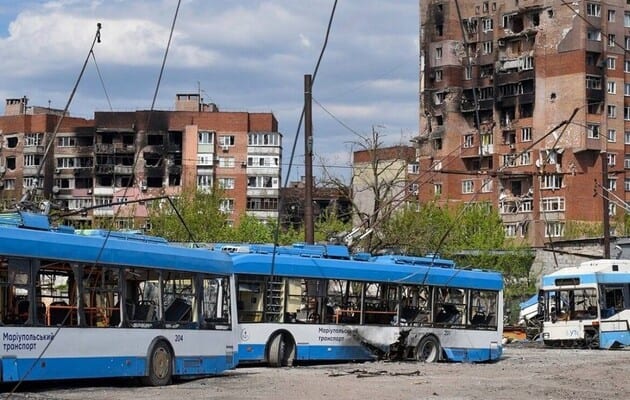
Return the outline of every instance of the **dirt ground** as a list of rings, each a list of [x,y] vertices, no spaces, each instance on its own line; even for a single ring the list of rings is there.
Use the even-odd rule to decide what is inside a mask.
[[[179,399],[183,400],[204,399],[333,399],[337,400],[354,399],[374,400],[389,399],[509,399],[513,400],[550,399],[621,399],[630,397],[630,349],[610,351],[598,350],[546,349],[538,345],[509,344],[504,348],[504,358],[497,362],[486,364],[457,364],[451,363],[423,364],[411,362],[379,362],[326,365],[314,365],[277,369],[258,367],[239,368],[216,377],[181,382],[167,387],[155,388],[140,387],[127,380],[31,384],[21,387],[18,392],[11,395],[5,392],[11,387],[2,387],[1,399],[79,399],[83,400],[118,399]]]

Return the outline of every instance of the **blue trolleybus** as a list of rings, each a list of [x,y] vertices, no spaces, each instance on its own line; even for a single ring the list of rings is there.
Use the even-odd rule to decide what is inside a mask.
[[[582,263],[575,267],[566,267],[543,277],[540,297],[539,312],[543,317],[543,328],[542,337],[546,345],[558,347],[586,347],[607,349],[630,346],[630,260],[604,259]]]
[[[232,246],[220,246],[232,255],[234,271],[237,277],[237,308],[240,331],[239,362],[265,362],[273,366],[285,366],[297,361],[371,360],[377,358],[406,359],[411,358],[428,362],[443,360],[478,362],[500,359],[502,352],[503,281],[501,273],[457,268],[452,261],[431,257],[351,255],[345,246],[329,245],[297,245],[285,247],[263,246]]]
[[[235,291],[230,259],[227,255],[207,250],[176,247],[159,238],[98,230],[79,231],[63,226],[52,228],[46,215],[19,212],[0,216],[0,382],[110,377],[141,377],[147,385],[167,385],[174,376],[189,376],[215,374],[235,366],[237,338]]]

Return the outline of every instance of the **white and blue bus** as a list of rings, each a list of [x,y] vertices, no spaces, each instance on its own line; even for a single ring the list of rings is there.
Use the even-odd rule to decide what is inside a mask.
[[[428,362],[443,360],[478,362],[500,359],[502,352],[503,306],[503,279],[499,272],[457,268],[451,260],[432,257],[350,255],[346,246],[330,245],[299,245],[280,247],[255,245],[245,246],[221,246],[232,254],[233,266],[237,281],[237,308],[240,331],[239,362],[265,362],[272,366],[286,366],[298,361],[332,361],[371,360],[379,358],[404,359],[412,358]]]
[[[172,246],[161,238],[100,230],[76,231],[68,226],[51,227],[47,216],[23,212],[0,215],[0,382],[113,377],[140,377],[147,385],[167,385],[173,377],[215,374],[234,367],[237,363],[237,338],[235,289],[230,257],[213,251]]]
[[[540,297],[539,312],[543,317],[543,326],[542,337],[545,345],[557,347],[585,347],[606,349],[630,346],[630,260],[603,259],[585,262],[577,266],[564,268],[543,277]]]

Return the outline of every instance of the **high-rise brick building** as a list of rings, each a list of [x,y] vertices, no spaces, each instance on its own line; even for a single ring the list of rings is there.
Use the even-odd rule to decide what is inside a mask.
[[[427,201],[437,197],[444,202],[487,202],[500,209],[507,237],[520,238],[533,245],[540,245],[554,238],[577,237],[601,228],[605,205],[598,184],[610,190],[609,198],[625,200],[630,190],[630,178],[626,178],[625,167],[630,168],[630,155],[626,148],[630,143],[630,58],[625,55],[630,46],[630,2],[540,0],[472,1],[457,0],[422,0],[421,4],[421,45],[424,57],[421,81],[421,132],[417,139],[420,168],[418,179],[420,200]],[[613,200],[608,208],[613,233],[623,234],[624,210]]]
[[[38,181],[44,198],[53,200],[69,210],[76,210],[94,205],[104,206],[68,218],[76,225],[91,226],[95,218],[117,216],[120,228],[141,228],[147,219],[147,202],[139,202],[120,210],[107,204],[166,195],[176,195],[186,188],[210,189],[215,183],[225,191],[221,206],[231,222],[247,213],[262,220],[276,217],[280,184],[281,134],[272,113],[222,112],[213,104],[203,104],[198,94],[177,94],[175,111],[95,112],[93,120],[64,117],[47,157],[43,157],[61,112],[57,110],[28,107],[26,99],[8,99],[4,117],[0,117],[0,183],[0,195],[7,205],[18,200],[27,189],[33,186],[39,168],[41,177]],[[46,164],[38,168],[44,158]]]

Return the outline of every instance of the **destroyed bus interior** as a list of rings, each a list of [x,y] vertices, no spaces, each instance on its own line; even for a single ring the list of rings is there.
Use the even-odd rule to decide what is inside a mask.
[[[368,360],[380,358],[424,358],[417,345],[426,337],[434,337],[439,351],[431,361],[441,359],[457,361],[482,361],[499,358],[502,329],[502,277],[498,272],[457,269],[452,261],[439,258],[426,257],[351,255],[345,246],[331,245],[299,245],[278,247],[250,245],[246,251],[233,251],[232,256],[237,282],[237,308],[242,341],[239,347],[239,359],[243,362],[265,362],[278,366],[300,361],[335,360]],[[278,346],[286,349],[280,357],[275,351]]]
[[[582,263],[576,267],[563,268],[551,274],[543,276],[543,284],[539,297],[538,312],[543,319],[542,339],[547,346],[560,347],[582,347],[607,349],[628,346],[630,345],[630,260],[597,260]]]
[[[0,330],[5,340],[1,353],[1,382],[32,380],[114,377],[140,377],[151,386],[169,383],[172,376],[213,374],[235,366],[235,304],[232,296],[234,283],[231,273],[229,257],[206,250],[185,248],[168,244],[164,239],[131,233],[92,230],[78,231],[68,227],[50,227],[46,215],[16,213],[13,217],[3,216],[0,223]]]

